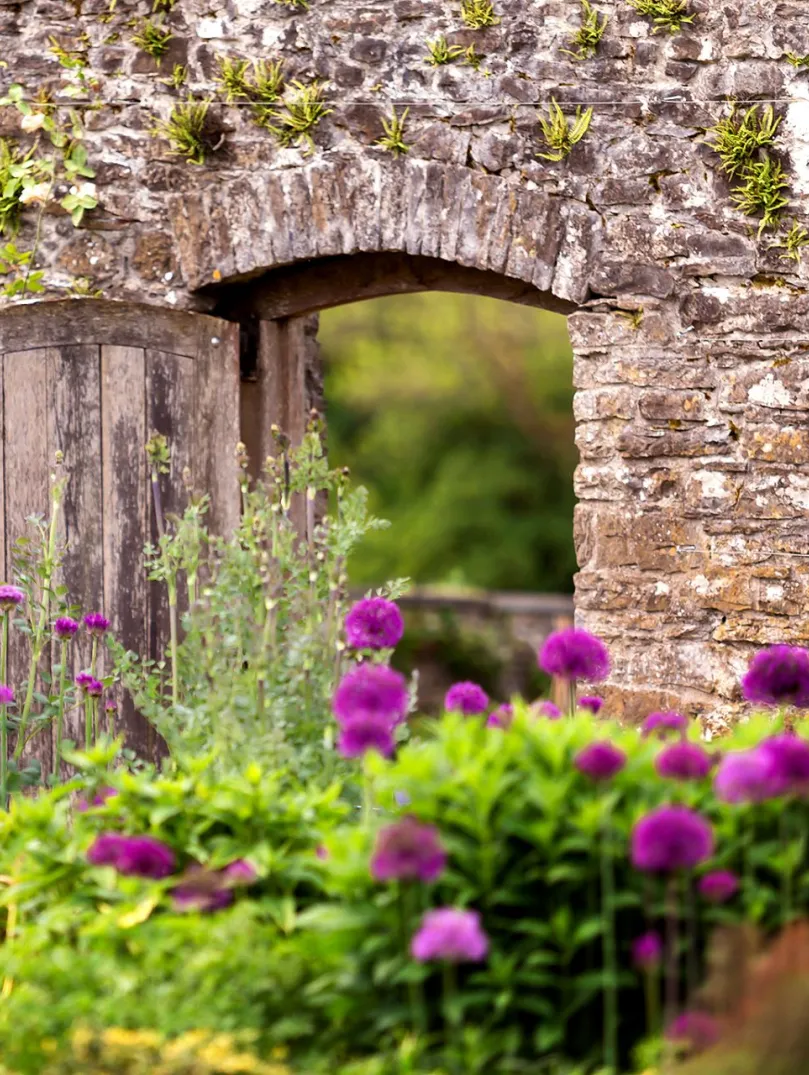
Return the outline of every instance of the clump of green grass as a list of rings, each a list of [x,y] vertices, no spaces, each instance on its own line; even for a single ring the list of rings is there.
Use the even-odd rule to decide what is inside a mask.
[[[461,17],[464,24],[473,29],[481,29],[499,24],[501,20],[496,14],[492,0],[461,0]]]
[[[721,119],[714,127],[709,129],[707,133],[713,136],[714,140],[707,143],[720,157],[722,171],[731,178],[743,173],[759,151],[773,145],[782,118],[775,116],[773,108],[769,106],[760,113],[757,106],[750,107],[740,118],[737,114],[734,102],[729,115]]]
[[[453,45],[449,45],[445,36],[441,34],[436,40],[427,43],[428,51],[425,61],[434,67],[450,64],[463,55],[465,50],[462,46]]]
[[[556,100],[552,97],[547,118],[540,114],[539,118],[546,147],[551,152],[538,154],[539,158],[558,162],[567,157],[577,143],[581,141],[589,129],[593,113],[593,107],[588,108],[583,112],[579,105],[572,123],[563,112]]]
[[[661,30],[667,30],[672,33],[679,31],[685,25],[693,22],[695,15],[689,13],[689,0],[628,0],[629,5],[641,14],[652,18],[655,25],[653,32],[656,33]]]
[[[312,133],[322,119],[333,111],[325,104],[325,83],[316,81],[307,86],[295,80],[291,84],[295,92],[283,101],[283,108],[269,110],[264,126],[271,132],[280,144],[285,147],[296,146],[306,143],[311,151],[314,147]]]
[[[608,23],[608,18],[605,14],[602,21],[600,12],[592,7],[589,0],[581,0],[582,10],[581,14],[582,18],[581,26],[571,40],[569,49],[561,49],[563,53],[567,54],[578,60],[586,59],[595,55]]]
[[[743,182],[732,190],[731,196],[738,210],[747,216],[762,215],[757,234],[760,238],[762,231],[777,224],[783,210],[789,203],[783,192],[789,185],[789,181],[779,161],[767,153],[764,159],[750,163],[744,174]]]
[[[173,36],[169,30],[163,30],[161,26],[154,20],[143,18],[132,38],[132,43],[152,57],[159,65],[168,48]]]
[[[405,109],[401,116],[397,115],[395,107],[393,107],[391,119],[382,119],[384,134],[376,143],[397,157],[408,152],[410,147],[404,140],[405,127],[409,109]]]
[[[197,100],[190,94],[186,101],[178,103],[172,110],[167,120],[158,119],[150,132],[154,135],[167,138],[175,154],[184,158],[190,163],[198,165],[204,164],[208,154],[212,148],[209,133],[209,110],[211,103],[210,99]]]
[[[781,260],[791,260],[800,265],[802,259],[801,249],[809,243],[809,230],[803,227],[795,220],[790,231],[784,236],[783,241],[778,241],[770,244],[770,249],[782,249],[786,251],[781,256]]]

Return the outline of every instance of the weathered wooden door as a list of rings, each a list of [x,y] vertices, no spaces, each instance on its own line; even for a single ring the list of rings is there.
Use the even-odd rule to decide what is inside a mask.
[[[0,440],[0,576],[10,578],[12,543],[25,532],[27,516],[48,511],[50,476],[57,450],[63,454],[63,471],[68,479],[61,529],[67,547],[62,580],[83,612],[103,610],[126,647],[153,657],[166,624],[165,602],[156,584],[147,583],[142,547],[155,538],[144,444],[154,431],[169,438],[172,471],[161,481],[166,512],[181,512],[188,502],[182,476],[186,467],[195,490],[211,494],[210,527],[225,533],[237,522],[240,502],[233,452],[239,439],[239,328],[234,324],[210,317],[149,306],[94,300],[70,300],[15,307],[0,313],[0,382],[4,436]],[[128,743],[145,756],[155,753],[155,736],[128,706],[124,714]],[[81,635],[74,653],[75,670],[88,666],[88,642]],[[36,752],[44,766],[49,764],[51,745],[45,742]],[[15,666],[17,684],[25,671]]]

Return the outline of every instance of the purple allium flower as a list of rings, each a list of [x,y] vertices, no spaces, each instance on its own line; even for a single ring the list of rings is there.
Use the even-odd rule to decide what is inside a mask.
[[[397,605],[393,602],[380,597],[362,599],[355,603],[346,617],[345,624],[348,646],[357,649],[392,649],[398,644],[404,634],[404,625],[401,613]]]
[[[670,1040],[687,1045],[689,1051],[697,1053],[704,1051],[716,1043],[720,1035],[720,1028],[717,1020],[706,1012],[694,1011],[681,1013],[666,1029],[665,1037]]]
[[[539,653],[538,662],[541,668],[550,675],[569,680],[581,680],[596,682],[606,679],[610,670],[609,654],[606,647],[602,641],[586,631],[574,628],[567,628],[549,635]]]
[[[0,705],[6,705],[13,704],[15,700],[15,697],[13,689],[5,685],[0,684]]]
[[[79,625],[76,621],[69,617],[58,617],[54,623],[54,633],[56,637],[63,641],[68,641],[73,638],[79,629]]]
[[[91,673],[83,672],[77,675],[75,679],[76,685],[83,691],[92,697],[100,697],[103,692],[103,684],[96,679]]]
[[[654,969],[660,965],[663,951],[663,944],[660,935],[654,931],[650,931],[635,939],[632,945],[632,955],[633,963],[638,969],[649,970]]]
[[[723,756],[714,779],[714,790],[717,797],[722,801],[733,804],[757,802],[761,802],[773,797],[777,792],[774,777],[772,758],[759,749],[752,749],[746,751],[732,752]]]
[[[386,717],[361,714],[342,723],[337,746],[339,753],[345,758],[357,758],[371,750],[375,750],[388,758],[393,752],[395,744],[390,720]]]
[[[595,715],[600,711],[603,706],[604,702],[602,698],[597,696],[584,696],[578,700],[578,707]]]
[[[479,962],[485,959],[489,945],[488,938],[481,926],[480,917],[477,912],[452,908],[442,908],[425,913],[421,926],[411,941],[411,954],[419,963],[440,960],[452,963],[469,962]]]
[[[167,877],[175,871],[176,861],[173,850],[160,840],[149,836],[124,837],[119,847],[117,860],[114,864],[119,873],[156,879]]]
[[[491,713],[487,719],[487,725],[491,727],[496,727],[504,729],[509,728],[513,720],[514,713],[514,709],[512,705],[508,703],[504,703],[497,707],[495,711]]]
[[[110,620],[100,613],[91,613],[84,616],[84,625],[92,634],[101,635],[105,633],[110,628]]]
[[[740,884],[738,877],[730,871],[720,870],[707,873],[699,880],[698,887],[699,892],[708,902],[719,903],[726,902],[738,891]]]
[[[88,850],[87,859],[93,866],[110,865],[117,866],[122,849],[127,838],[117,833],[101,833],[95,840]]]
[[[761,742],[756,750],[771,764],[772,796],[791,794],[805,796],[809,793],[809,742],[793,734],[786,733],[772,737]]]
[[[81,812],[85,812],[92,807],[99,807],[105,805],[106,801],[118,794],[117,789],[110,787],[105,787],[98,790],[90,802],[83,798],[76,801],[76,808]]]
[[[772,706],[792,705],[801,708],[809,708],[809,652],[801,648],[787,645],[774,645],[756,654],[741,682],[743,694],[747,701]]]
[[[542,702],[534,703],[531,707],[531,712],[538,716],[544,717],[551,720],[556,720],[562,718],[562,712],[560,708],[552,702],[547,700],[540,701]]]
[[[232,862],[221,871],[223,879],[231,886],[242,885],[249,885],[255,882],[257,878],[257,872],[252,863],[245,859],[237,859]]]
[[[444,707],[446,711],[457,711],[466,716],[471,716],[483,713],[489,705],[489,698],[483,688],[470,680],[456,683],[450,687],[445,696]]]
[[[681,780],[697,780],[705,778],[710,772],[714,763],[713,757],[703,748],[697,744],[684,740],[664,747],[655,758],[655,767],[658,774],[663,777]]]
[[[713,855],[714,841],[712,828],[705,819],[688,807],[675,805],[657,808],[642,818],[634,827],[632,834],[632,861],[634,866],[642,871],[667,872],[693,868]]]
[[[664,740],[671,732],[683,737],[688,725],[688,718],[677,712],[667,711],[665,712],[653,712],[646,717],[641,726],[641,734],[645,739],[654,733],[657,738]]]
[[[0,585],[0,612],[8,612],[14,610],[24,602],[25,598],[23,591],[16,587],[11,585]]]
[[[399,821],[379,831],[370,866],[372,877],[378,881],[405,880],[419,880],[426,883],[436,880],[444,870],[447,856],[441,842],[439,832],[434,826],[420,823],[414,816],[406,816]]]
[[[233,903],[234,897],[233,891],[227,888],[216,889],[210,889],[190,883],[177,886],[171,890],[172,905],[177,912],[194,912],[209,913],[226,908]]]
[[[574,759],[574,764],[577,769],[591,779],[598,782],[608,780],[617,774],[626,765],[626,754],[611,743],[606,741],[592,743],[577,753]]]
[[[409,702],[407,685],[403,675],[386,666],[363,664],[346,673],[335,691],[333,709],[338,722],[344,723],[360,716],[385,719],[389,728],[405,719]]]

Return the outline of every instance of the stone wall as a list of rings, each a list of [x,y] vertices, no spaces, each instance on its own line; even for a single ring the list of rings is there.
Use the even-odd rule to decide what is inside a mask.
[[[28,100],[44,89],[83,118],[83,137],[98,202],[76,229],[58,202],[70,189],[53,186],[44,212],[31,200],[16,245],[34,250],[47,298],[73,290],[228,315],[221,296],[258,287],[284,289],[283,267],[318,259],[396,253],[466,272],[478,271],[481,291],[507,278],[519,300],[571,311],[580,465],[577,477],[578,617],[610,641],[615,657],[614,710],[634,716],[656,704],[680,704],[720,724],[739,707],[737,680],[754,647],[773,640],[806,641],[809,580],[808,267],[771,245],[807,221],[805,196],[809,190],[809,70],[789,63],[809,52],[805,3],[690,1],[694,21],[675,33],[659,32],[625,0],[600,0],[595,6],[610,19],[596,56],[576,62],[563,52],[581,22],[577,0],[493,0],[499,23],[481,31],[463,27],[459,0],[311,0],[308,8],[276,0],[178,0],[164,19],[173,35],[160,67],[132,42],[131,20],[149,12],[130,0],[24,0],[0,6],[2,81],[20,83]],[[773,103],[782,120],[775,147],[790,179],[783,229],[756,234],[758,222],[736,211],[704,131],[728,114],[727,98]],[[249,100],[226,104],[216,77],[218,56],[284,61],[288,80],[325,80],[329,113],[313,131],[313,147],[285,148],[255,121]],[[149,130],[188,93],[210,99],[207,162],[189,165]],[[545,161],[538,112],[553,96],[570,116],[579,104],[595,109],[589,132],[564,161]],[[0,112],[0,131],[47,156],[51,145],[13,103]],[[478,70],[461,60],[434,69],[425,62],[427,43],[440,36],[483,57]],[[397,158],[377,143],[393,107],[406,119],[407,153]],[[88,63],[79,76],[48,52],[50,36]],[[187,67],[183,88],[167,85],[176,63]]]

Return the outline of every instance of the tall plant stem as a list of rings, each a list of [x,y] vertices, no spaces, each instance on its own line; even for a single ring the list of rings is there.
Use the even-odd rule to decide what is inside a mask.
[[[675,1018],[678,1005],[679,989],[679,936],[678,879],[674,874],[667,882],[666,897],[666,946],[664,1030],[672,1024]],[[667,1041],[663,1069],[667,1073],[671,1070],[673,1059],[671,1043]]]
[[[64,722],[66,679],[67,653],[68,643],[64,639],[61,643],[60,662],[60,672],[56,734],[53,765],[53,777],[58,780],[60,768]]]
[[[443,1000],[445,1032],[445,1052],[447,1059],[447,1068],[455,1075],[460,1075],[461,1070],[461,1024],[455,1019],[454,1004],[457,991],[456,966],[446,960],[443,966]]]
[[[575,680],[570,680],[568,684],[569,698],[569,713],[570,717],[574,717],[576,712],[576,699],[577,689]]]
[[[400,931],[402,950],[405,959],[410,961],[409,948],[415,920],[413,905],[414,890],[412,884],[399,881],[399,907]],[[409,978],[407,983],[411,1020],[414,1033],[420,1036],[426,1035],[426,1014],[421,980],[417,981]]]
[[[646,1030],[648,1038],[657,1037],[660,1033],[660,997],[659,974],[657,969],[651,969],[644,970],[644,990],[646,1017]]]
[[[617,977],[617,966],[614,911],[614,881],[610,842],[610,813],[608,809],[602,822],[601,845],[602,912],[604,920],[603,946],[605,982],[603,991],[604,1009],[604,1061],[607,1072],[611,1075],[617,1071],[618,1049],[618,1002],[616,981]]]
[[[176,578],[170,576],[167,582],[168,592],[170,632],[171,668],[171,681],[172,703],[175,708],[178,704],[179,697],[178,652],[178,619]]]
[[[97,666],[98,646],[98,638],[96,634],[93,633],[91,647],[91,674],[95,679],[97,676],[96,670]]]
[[[150,477],[156,524],[159,538],[163,537],[165,533],[165,526],[164,522],[158,470],[153,468]]]
[[[8,738],[7,705],[3,703],[0,707],[0,805],[4,811],[8,809]],[[0,644],[0,668],[2,672],[3,685],[7,685],[8,677],[8,654],[10,610],[6,609],[3,613],[2,640]]]
[[[38,619],[32,642],[30,666],[26,694],[20,720],[14,757],[16,761],[21,757],[26,741],[25,733],[29,720],[40,662],[44,646],[45,629],[48,623],[50,610],[50,590],[55,561],[57,529],[61,495],[59,484],[52,475],[53,484],[51,496],[52,508],[45,559],[42,587],[42,597]]]
[[[366,771],[363,783],[363,820],[366,827],[369,827],[372,821],[375,806],[374,785],[373,778]]]
[[[85,709],[85,748],[88,752],[91,749],[93,741],[93,713],[92,700],[89,694],[85,693],[84,703]]]

